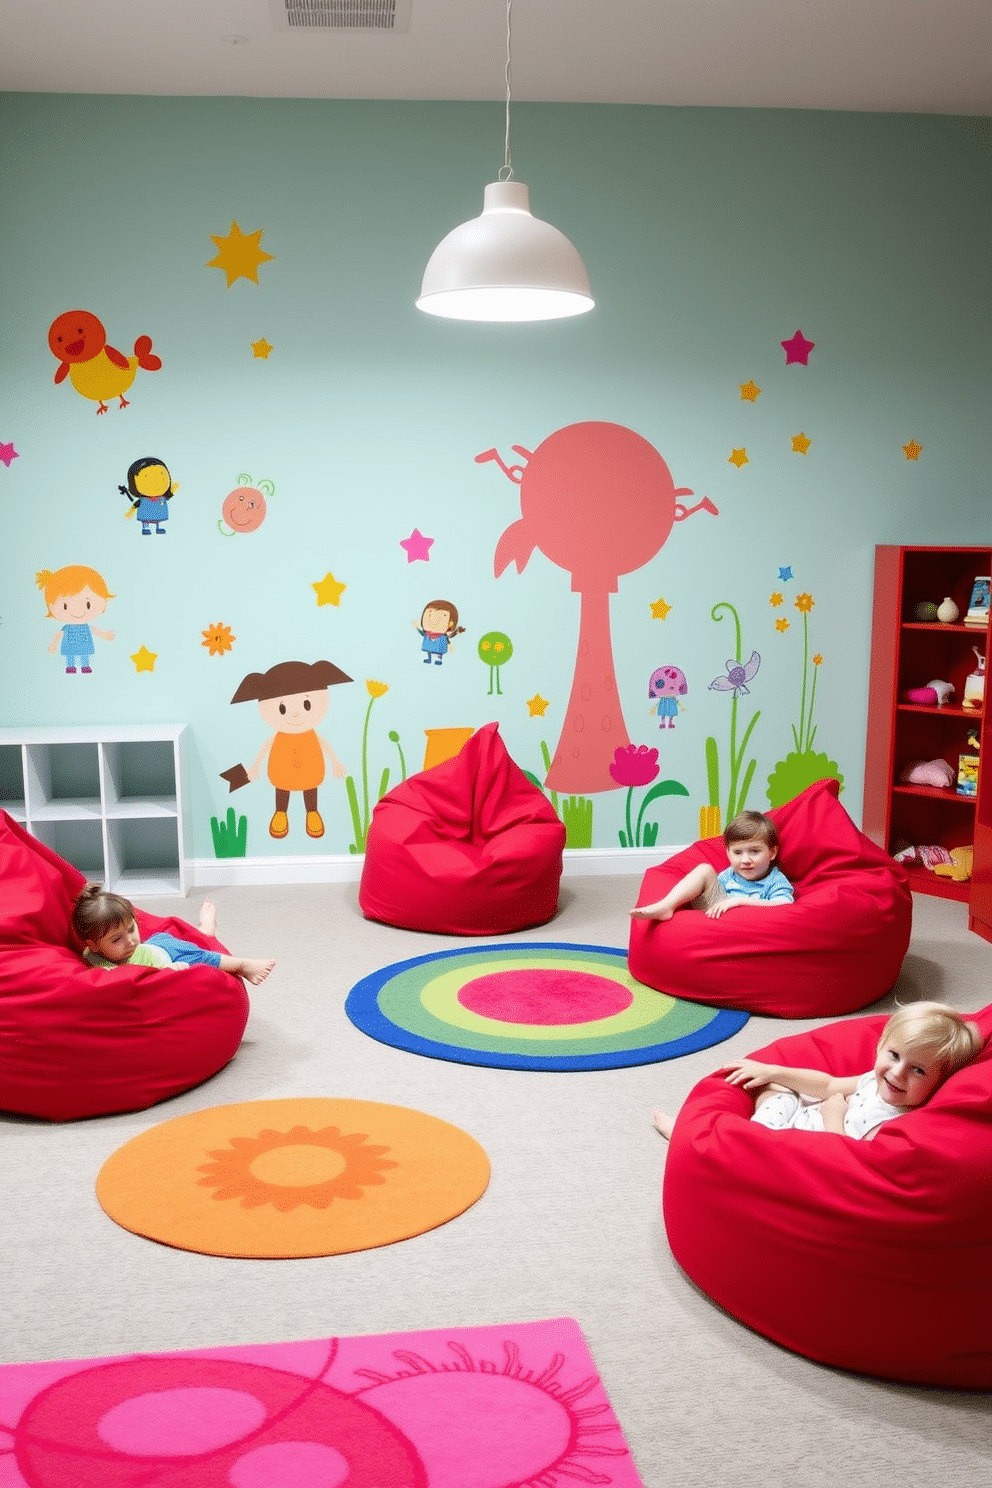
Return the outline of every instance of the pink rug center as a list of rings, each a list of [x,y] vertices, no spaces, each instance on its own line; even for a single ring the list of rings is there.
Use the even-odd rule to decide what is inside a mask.
[[[489,1019],[511,1023],[540,1025],[575,1024],[611,1017],[625,1010],[633,1001],[632,992],[615,981],[586,972],[557,968],[523,967],[516,970],[503,970],[469,980],[458,992],[458,1001],[468,1010]]]

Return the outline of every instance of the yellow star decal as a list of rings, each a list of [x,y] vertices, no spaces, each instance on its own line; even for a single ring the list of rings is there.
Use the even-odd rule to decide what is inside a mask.
[[[318,607],[329,604],[336,607],[340,605],[341,596],[347,585],[336,580],[332,572],[328,572],[322,580],[311,585],[316,594]]]
[[[753,380],[749,380],[746,384],[740,384],[740,397],[742,401],[748,401],[755,402],[757,398],[761,393],[761,389],[755,384]]]
[[[791,437],[792,451],[805,455],[810,447],[812,442],[803,432]]]
[[[527,700],[528,713],[530,717],[543,717],[549,704],[549,700],[545,699],[537,692],[532,699]]]
[[[786,618],[781,618],[775,621],[775,628],[778,632],[783,633],[787,631],[790,627],[790,623]]]
[[[238,279],[242,277],[258,284],[258,268],[260,264],[275,257],[259,248],[263,229],[244,235],[236,221],[232,221],[230,232],[226,237],[209,234],[219,251],[217,256],[205,265],[218,268],[225,272],[228,289]]]
[[[252,343],[251,342],[254,358],[259,359],[267,359],[273,348],[264,337],[257,341]]]
[[[658,599],[650,604],[652,618],[663,620],[666,619],[671,607],[663,598],[659,597]]]
[[[923,449],[922,445],[911,439],[908,444],[902,446],[906,459],[916,461]]]
[[[744,464],[749,463],[746,448],[735,449],[735,448],[728,459],[728,463],[733,463],[739,470]]]
[[[770,595],[769,602],[772,607],[780,607],[783,603],[783,596],[781,592],[774,592]]]
[[[150,652],[143,644],[137,653],[131,654],[130,659],[134,662],[137,672],[147,671],[153,673],[158,654]]]

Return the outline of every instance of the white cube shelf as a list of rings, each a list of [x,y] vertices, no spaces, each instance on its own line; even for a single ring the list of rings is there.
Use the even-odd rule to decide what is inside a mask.
[[[187,728],[183,725],[105,726],[0,729],[0,806],[31,833],[93,880],[101,880],[110,890],[131,897],[186,893],[188,866],[186,843],[189,836],[183,785]]]

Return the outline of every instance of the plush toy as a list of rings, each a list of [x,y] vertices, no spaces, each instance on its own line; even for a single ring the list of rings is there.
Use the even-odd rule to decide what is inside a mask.
[[[899,776],[900,782],[951,790],[955,783],[955,771],[943,757],[927,761],[921,760],[913,761],[904,766]]]
[[[973,848],[969,846],[963,846],[950,850],[951,863],[936,863],[932,869],[936,875],[947,878],[954,882],[965,882],[971,878],[973,866]]]
[[[948,850],[938,845],[923,845],[921,846],[908,846],[893,854],[896,860],[908,866],[920,866],[936,871],[939,866],[949,867],[953,865],[953,858]]]
[[[939,679],[933,679],[923,687],[907,689],[902,695],[902,701],[911,703],[921,706],[946,706],[953,698],[955,690],[953,684]]]

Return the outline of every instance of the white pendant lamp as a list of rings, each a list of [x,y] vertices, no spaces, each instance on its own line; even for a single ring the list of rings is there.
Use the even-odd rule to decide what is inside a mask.
[[[510,24],[512,0],[507,0],[506,112],[505,158],[499,179],[485,187],[482,215],[458,226],[442,240],[427,263],[417,307],[427,313],[450,319],[511,322],[555,319],[583,314],[594,307],[586,271],[578,251],[559,230],[530,214],[528,187],[512,178],[510,151]]]

